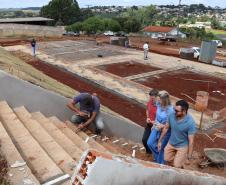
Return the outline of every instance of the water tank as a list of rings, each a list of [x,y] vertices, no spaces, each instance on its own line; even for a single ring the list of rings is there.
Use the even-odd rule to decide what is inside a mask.
[[[217,45],[215,41],[202,41],[200,54],[199,61],[206,63],[210,63],[211,64],[213,60],[214,60],[216,55]]]

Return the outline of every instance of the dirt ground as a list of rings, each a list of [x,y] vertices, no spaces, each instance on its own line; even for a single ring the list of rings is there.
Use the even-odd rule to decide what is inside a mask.
[[[197,44],[193,44],[182,42],[176,42],[158,41],[158,40],[146,37],[136,37],[134,36],[129,38],[131,45],[131,47],[136,49],[140,49],[142,50],[144,42],[148,41],[151,47],[150,49],[151,51],[152,52],[164,55],[170,56],[179,57],[179,49],[183,47],[186,48],[192,47],[197,46],[195,47],[199,47],[201,46]],[[71,37],[65,36],[61,38],[36,38],[37,42],[53,41],[72,40],[86,40],[95,41],[95,40],[99,42],[110,43],[110,37],[100,35],[98,36],[91,36],[81,35],[78,37]],[[0,46],[10,46],[24,44],[30,43],[31,38],[0,38]],[[221,51],[225,51],[225,49],[218,49],[218,54],[217,52],[216,59],[220,59],[220,61],[226,61],[226,59],[225,52],[221,52]]]
[[[183,93],[193,98],[194,99],[196,99],[196,92],[199,91],[205,91],[209,92],[209,97],[208,108],[211,110],[216,111],[214,110],[219,110],[225,107],[226,103],[226,81],[223,80],[219,78],[208,76],[206,75],[185,70],[179,70],[181,71],[176,71],[168,73],[165,73],[146,78],[142,78],[135,81],[149,87],[155,88],[161,90],[165,89],[164,90],[168,91],[171,95],[184,99],[192,103],[195,103],[192,101],[186,96],[181,93]],[[207,82],[205,81],[209,81],[209,83]]]
[[[124,98],[114,94],[102,88],[100,88],[87,81],[76,76],[72,74],[50,65],[32,57],[32,56],[19,52],[14,52],[14,54],[45,74],[53,78],[62,83],[67,85],[72,88],[80,92],[89,92],[91,93],[96,92],[98,95],[102,104],[114,111],[127,118],[137,123],[142,126],[146,125],[145,124],[145,117],[146,119],[145,109],[143,106],[131,101],[129,101]]]
[[[119,63],[121,64],[117,63],[106,65],[102,65],[97,67],[100,69],[116,75],[123,77],[125,77],[142,73],[150,72],[153,71],[161,69],[159,68],[148,65],[146,65],[139,63],[138,63],[134,61],[128,61],[130,62]]]
[[[8,176],[7,178],[8,166],[7,162],[4,157],[4,155],[3,157],[0,150],[0,185],[9,185],[8,178],[7,180]],[[0,149],[1,147],[1,142],[0,144]]]
[[[43,63],[43,62],[23,53],[19,52],[15,52],[14,54],[45,74],[69,86],[78,91],[83,92],[97,92],[103,105],[104,105],[127,118],[143,126],[145,125],[145,110],[144,106],[128,100],[125,98],[114,94],[104,89],[102,89],[91,83],[85,80],[81,79],[74,75],[65,71],[59,69],[53,66]],[[203,152],[204,147],[213,147],[226,148],[225,139],[216,138],[213,143],[204,133],[197,133],[195,140],[195,145],[194,149],[195,151],[195,158],[192,162],[192,164],[186,167],[187,169],[196,170],[203,172],[222,176],[226,177],[226,169],[219,169],[215,166],[211,166],[204,169],[199,169],[198,164],[204,159]],[[147,156],[142,153],[138,153],[137,157],[141,159],[147,160],[151,160],[151,156]],[[224,123],[224,128],[219,129],[224,133],[226,133],[226,123]],[[210,91],[215,90],[211,82],[209,89]],[[214,138],[215,129],[209,135],[210,137]],[[190,85],[188,88],[189,90],[193,89]],[[191,78],[190,74],[185,78]],[[168,85],[174,86],[167,81]],[[208,86],[204,85],[203,88],[208,88]],[[132,151],[123,151],[129,153]],[[202,77],[205,81],[207,78]],[[173,79],[176,84],[176,81],[173,77]],[[224,85],[222,88],[226,89]],[[193,94],[193,99],[195,96]],[[226,92],[222,91],[222,92],[226,93]],[[159,80],[158,78],[155,79]],[[166,89],[166,87],[163,88]]]

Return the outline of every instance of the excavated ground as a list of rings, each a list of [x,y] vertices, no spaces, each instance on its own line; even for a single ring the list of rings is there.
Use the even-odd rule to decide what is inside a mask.
[[[110,92],[91,83],[72,74],[62,70],[54,66],[52,66],[32,57],[32,56],[19,52],[14,52],[17,56],[45,74],[55,79],[60,82],[65,84],[74,89],[80,92],[89,92],[91,93],[96,92],[98,95],[102,104],[108,107],[112,110],[133,121],[143,126],[145,125],[145,108],[141,105],[137,103],[130,101],[129,101],[124,98]]]
[[[100,69],[108,72],[119,76],[124,77],[135,75],[137,74],[149,72],[158,70],[161,68],[154,67],[149,65],[145,65],[140,63],[138,63],[134,61],[131,61],[118,64],[120,63],[115,63],[107,65],[102,65],[97,67]]]
[[[135,80],[137,82],[149,87],[155,88],[161,90],[166,90],[172,95],[179,98],[184,99],[192,103],[194,103],[188,97],[183,94],[185,94],[193,98],[194,99],[196,99],[196,92],[199,91],[205,91],[209,93],[209,97],[208,108],[212,110],[219,110],[225,107],[226,103],[226,81],[219,78],[208,76],[204,74],[194,72],[186,70],[179,70],[181,71],[176,71],[153,76],[146,78],[142,78]]]
[[[22,59],[37,69],[41,71],[51,77],[81,92],[87,91],[90,92],[96,92],[100,97],[102,103],[106,106],[117,112],[122,115],[143,126],[145,125],[145,108],[141,105],[135,103],[131,101],[124,102],[125,98],[116,95],[104,89],[102,89],[91,83],[85,80],[79,78],[72,74],[55,67],[47,64],[37,59],[35,59],[29,55],[19,52],[14,52],[14,54]],[[225,169],[219,169],[214,166],[213,167],[209,167],[205,169],[199,169],[198,166],[199,162],[203,159],[203,149],[207,147],[214,147],[225,148],[225,139],[216,138],[213,143],[204,133],[200,133],[196,135],[195,146],[196,156],[195,154],[196,159],[186,168],[191,168],[191,169],[223,176],[226,178]],[[215,83],[210,83],[209,87],[209,91],[215,91],[216,87],[211,85]],[[226,126],[225,128],[226,123],[224,123],[224,127],[219,129],[224,133],[226,132]],[[134,71],[130,74],[139,74],[140,67],[138,71]],[[214,129],[211,134],[209,134],[210,137],[214,137]],[[217,97],[215,98],[213,94],[210,95],[214,97],[211,101],[216,101]],[[208,87],[205,83],[202,87],[206,89]],[[169,81],[164,80],[170,85]],[[185,81],[192,82],[189,80],[183,80]],[[201,79],[205,78],[201,75]],[[146,160],[150,160],[150,158],[146,158]],[[212,82],[216,79],[211,79]],[[178,92],[182,92],[179,89]],[[106,71],[109,70],[105,68]],[[190,90],[193,89],[189,87]],[[188,77],[191,78],[191,76]],[[209,75],[208,78],[209,81]]]

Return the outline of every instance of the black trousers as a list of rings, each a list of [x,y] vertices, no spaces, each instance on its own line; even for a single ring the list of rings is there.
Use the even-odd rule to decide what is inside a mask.
[[[144,131],[142,139],[142,142],[146,150],[146,153],[152,153],[147,144],[148,139],[151,133],[151,131],[152,125],[148,124],[147,124]]]

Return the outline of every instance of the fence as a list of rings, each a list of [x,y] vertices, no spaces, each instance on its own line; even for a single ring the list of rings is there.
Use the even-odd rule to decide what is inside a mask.
[[[61,28],[57,27],[43,26],[33,25],[15,24],[0,24],[0,37],[20,36],[24,36],[39,37],[61,37],[64,30]]]

